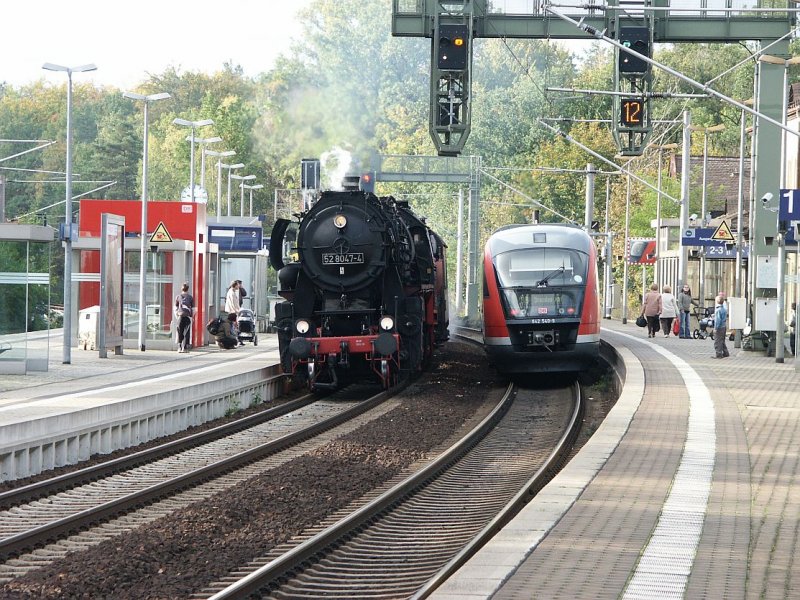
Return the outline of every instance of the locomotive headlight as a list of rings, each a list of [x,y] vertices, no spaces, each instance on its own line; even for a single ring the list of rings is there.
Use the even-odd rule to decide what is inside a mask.
[[[296,329],[298,333],[303,334],[307,333],[310,329],[310,325],[308,321],[304,320],[298,320],[295,325]]]
[[[342,229],[346,226],[347,222],[346,216],[342,214],[338,214],[334,217],[333,222],[336,228],[341,229]]]
[[[385,331],[390,331],[394,326],[394,321],[392,317],[388,316],[383,316],[380,321],[380,328]]]

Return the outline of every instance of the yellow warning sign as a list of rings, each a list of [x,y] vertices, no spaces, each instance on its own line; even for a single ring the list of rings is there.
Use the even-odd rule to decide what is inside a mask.
[[[712,240],[726,242],[734,242],[735,239],[728,225],[725,221],[722,221],[716,230],[711,237]]]
[[[150,243],[169,243],[173,241],[173,240],[163,222],[159,222],[159,223],[155,230],[152,234],[150,238]]]

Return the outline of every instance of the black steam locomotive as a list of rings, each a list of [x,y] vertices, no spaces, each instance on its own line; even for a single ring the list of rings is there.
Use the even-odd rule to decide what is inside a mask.
[[[335,389],[348,380],[360,379],[370,372],[387,388],[397,382],[401,372],[419,371],[430,358],[435,345],[448,339],[448,318],[445,255],[445,244],[405,202],[356,190],[323,192],[315,203],[299,216],[299,227],[296,233],[296,260],[284,263],[283,252],[290,221],[283,219],[276,221],[270,243],[270,264],[278,271],[279,293],[286,301],[276,304],[275,317],[281,360],[284,371],[306,381],[311,389]]]

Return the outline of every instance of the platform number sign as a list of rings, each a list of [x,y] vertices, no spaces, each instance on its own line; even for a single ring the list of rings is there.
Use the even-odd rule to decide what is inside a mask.
[[[778,220],[785,221],[800,221],[800,189],[780,189],[779,212]]]
[[[623,99],[620,104],[620,124],[624,126],[641,126],[643,122],[644,104],[642,99]]]

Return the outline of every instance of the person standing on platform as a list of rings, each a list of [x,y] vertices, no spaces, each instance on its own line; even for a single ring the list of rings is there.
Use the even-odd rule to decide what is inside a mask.
[[[791,309],[792,311],[789,325],[790,335],[789,337],[790,341],[790,351],[794,357],[797,351],[796,342],[796,325],[797,321],[796,308],[796,302],[791,302]]]
[[[693,300],[689,284],[684,284],[678,296],[677,300],[679,311],[680,324],[679,337],[682,339],[691,339],[690,313],[692,304],[699,306],[697,302]]]
[[[248,294],[247,293],[246,289],[244,288],[241,280],[236,280],[238,285],[240,302],[239,305],[240,305],[240,309],[245,307],[244,306],[244,298],[246,298]]]
[[[247,297],[247,292],[243,286],[241,280],[236,280],[237,285],[239,294],[239,310],[244,309],[244,298]],[[239,339],[239,345],[244,347],[244,342]],[[238,320],[237,323],[237,331],[236,333],[238,337]]]
[[[714,315],[714,336],[715,358],[724,358],[730,356],[726,345],[726,336],[728,312],[724,298],[721,294],[716,297],[716,309]]]
[[[650,289],[644,296],[642,303],[642,308],[641,315],[646,317],[647,321],[649,338],[654,338],[659,327],[659,315],[662,309],[662,303],[661,294],[658,293],[658,285],[654,283],[650,285]]]
[[[238,281],[233,280],[226,294],[225,305],[225,311],[233,314],[237,316],[241,306]]]
[[[671,287],[666,285],[662,288],[661,301],[662,310],[660,316],[661,329],[665,337],[669,337],[669,334],[672,329],[673,320],[678,316],[678,306],[675,298],[671,291]]]
[[[178,349],[178,353],[184,353],[189,351],[190,330],[191,326],[191,319],[193,315],[194,303],[193,297],[189,292],[189,283],[184,283],[180,294],[175,299],[175,315],[177,319]]]

